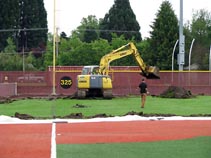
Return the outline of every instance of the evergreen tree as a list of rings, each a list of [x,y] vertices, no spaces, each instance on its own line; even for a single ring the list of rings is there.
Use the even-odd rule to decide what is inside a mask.
[[[211,40],[211,13],[206,10],[202,9],[198,11],[196,11],[193,15],[192,21],[191,23],[190,30],[192,37],[191,41],[194,37],[195,41],[193,46],[192,55],[192,63],[194,63],[198,65],[200,70],[208,70],[209,66],[209,52]]]
[[[116,33],[119,36],[124,35],[125,39],[132,39],[134,36],[135,40],[140,41],[142,40],[140,32],[139,33],[140,28],[139,24],[136,19],[136,17],[130,5],[130,4],[129,0],[115,0],[114,3],[114,4],[109,11],[101,21],[100,24],[100,31],[101,29],[100,37],[106,39],[110,41],[112,40],[112,33]]]
[[[1,14],[0,21],[0,52],[3,51],[7,44],[7,39],[10,37],[14,39],[16,37],[15,32],[13,29],[17,29],[18,27],[19,7],[18,9],[19,1],[17,0],[7,0],[5,1],[1,0],[0,3],[0,16]]]
[[[35,49],[39,51],[44,49],[47,41],[47,13],[44,7],[44,5],[43,0],[20,0],[19,6],[20,12],[19,23],[22,30],[19,35],[19,49],[20,47],[22,50],[23,46],[26,50],[31,50]]]
[[[10,37],[13,38],[14,41],[17,47],[17,50],[21,51],[23,47],[26,49],[31,50],[34,48],[43,50],[45,47],[47,40],[47,13],[44,7],[44,5],[43,0],[9,0],[3,1],[4,0],[0,1],[0,16],[1,14],[0,21],[0,51],[2,51],[6,45],[7,44],[6,40]]]
[[[175,43],[178,38],[178,21],[176,16],[169,1],[164,1],[161,5],[156,18],[152,26],[151,25],[152,30],[150,33],[151,37],[150,42],[150,56],[152,64],[158,66],[160,69],[167,70],[171,69],[172,55],[172,51]]]

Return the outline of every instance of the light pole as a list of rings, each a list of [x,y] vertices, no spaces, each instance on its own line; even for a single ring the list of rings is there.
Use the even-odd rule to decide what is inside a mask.
[[[195,39],[193,39],[190,47],[189,54],[189,71],[188,75],[189,73],[188,77],[189,85],[190,87],[190,81],[191,83],[190,78],[190,72],[191,68],[190,70],[191,62],[192,49]]]
[[[27,43],[26,32],[26,28],[24,27],[22,35],[24,36],[22,37],[23,39],[22,54],[22,59],[23,57],[22,62],[23,72],[25,72],[25,48],[27,48]]]
[[[25,71],[25,56],[24,58],[25,54],[25,49],[23,44],[22,49],[22,65],[23,69],[22,67],[23,71],[24,73]]]
[[[178,59],[179,71],[183,71],[183,66],[185,62],[184,60],[185,54],[184,56],[185,52],[184,46],[185,44],[185,36],[183,34],[183,0],[180,0],[180,15],[179,30],[179,50]]]
[[[172,71],[174,71],[174,58],[175,50],[179,40],[178,39],[175,43],[172,54]]]
[[[55,27],[56,23],[56,0],[54,0],[54,6],[53,10],[54,14],[54,19],[53,34],[53,71],[52,75],[53,74],[52,76],[53,80],[52,95],[56,95],[56,75],[55,68],[56,58],[55,60],[56,56],[56,25]]]
[[[211,71],[210,73],[211,69],[211,46],[210,44],[210,48],[209,61],[209,85],[211,85],[211,78],[210,80],[211,76],[210,78],[211,74]]]
[[[172,54],[172,84],[173,82],[173,78],[174,64],[174,58],[175,50],[179,40],[178,39],[175,43]]]
[[[56,41],[55,39],[56,45],[56,58],[58,58],[59,45],[58,45],[60,41],[60,39],[58,33],[59,28],[57,26],[56,29]]]
[[[211,71],[211,46],[210,44],[210,48],[209,61],[209,71]]]
[[[193,39],[191,45],[189,52],[189,70],[190,72],[191,59],[192,49],[195,39]]]

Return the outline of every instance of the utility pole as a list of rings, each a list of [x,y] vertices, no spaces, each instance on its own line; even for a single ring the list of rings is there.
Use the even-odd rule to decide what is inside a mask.
[[[56,45],[56,58],[58,58],[59,45],[58,45],[60,41],[60,36],[59,38],[58,32],[59,28],[57,26],[56,28],[56,41],[55,39]]]
[[[209,71],[211,71],[211,46],[210,44],[210,48],[209,59]]]
[[[56,72],[55,67],[56,63],[55,65],[56,61],[56,25],[55,27],[56,23],[55,25],[56,21],[55,23],[56,19],[56,0],[54,0],[54,10],[53,8],[54,14],[54,27],[53,25],[54,29],[53,27],[54,32],[52,33],[54,33],[53,36],[53,71],[52,75],[53,81],[52,91],[52,95],[56,95],[56,74],[55,70]]]
[[[185,36],[183,34],[183,0],[180,0],[180,16],[179,31],[179,50],[178,59],[179,71],[183,71],[183,66],[185,63]]]

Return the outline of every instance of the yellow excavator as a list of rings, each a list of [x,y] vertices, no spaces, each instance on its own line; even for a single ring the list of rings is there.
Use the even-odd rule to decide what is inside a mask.
[[[82,74],[77,76],[77,97],[80,98],[84,98],[90,96],[94,96],[99,97],[97,96],[102,96],[105,98],[112,98],[112,81],[109,75],[109,66],[112,61],[122,58],[126,56],[132,55],[136,58],[137,63],[141,70],[140,74],[148,79],[159,79],[159,70],[160,69],[155,66],[147,66],[144,62],[135,46],[132,42],[129,43],[119,48],[102,57],[100,61],[100,65],[85,66],[83,67]]]

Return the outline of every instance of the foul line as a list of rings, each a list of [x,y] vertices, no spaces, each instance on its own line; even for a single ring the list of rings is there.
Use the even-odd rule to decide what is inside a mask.
[[[51,141],[51,157],[49,158],[56,158],[56,123],[53,122],[52,124],[52,128]]]

